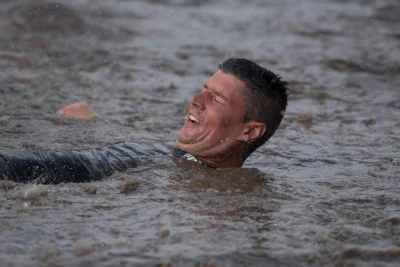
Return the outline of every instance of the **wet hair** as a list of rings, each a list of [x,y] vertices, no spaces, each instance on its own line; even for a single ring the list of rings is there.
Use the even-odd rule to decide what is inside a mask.
[[[248,153],[250,154],[255,150],[266,142],[274,133],[279,126],[284,115],[287,106],[288,92],[287,83],[274,73],[249,60],[241,58],[231,58],[226,60],[218,66],[221,71],[232,75],[242,81],[246,86],[248,90],[245,90],[244,96],[245,112],[245,121],[255,121],[265,123],[267,128],[265,133],[250,146]]]

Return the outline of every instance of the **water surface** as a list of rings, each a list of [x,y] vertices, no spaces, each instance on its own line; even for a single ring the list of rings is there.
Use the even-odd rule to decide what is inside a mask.
[[[163,162],[114,175],[102,181],[85,184],[39,185],[0,184],[0,263],[4,266],[177,266],[399,266],[400,258],[400,118],[400,4],[396,0],[320,1],[313,0],[253,1],[146,0],[138,1],[115,0],[107,1],[74,0],[64,4],[41,4],[35,1],[2,1],[0,8],[0,152],[24,148],[70,148],[77,149],[101,146],[123,140],[143,140],[172,143],[183,121],[190,96],[198,91],[220,62],[229,57],[246,57],[278,73],[288,81],[292,90],[285,119],[272,139],[252,155],[241,170],[210,170],[190,162],[166,158]],[[69,103],[87,100],[106,120],[93,122],[72,121],[55,115],[55,111]]]

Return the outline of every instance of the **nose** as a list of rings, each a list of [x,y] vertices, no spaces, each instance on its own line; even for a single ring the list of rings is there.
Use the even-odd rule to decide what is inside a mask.
[[[196,94],[193,96],[192,97],[191,104],[195,106],[201,110],[205,110],[205,106],[206,100],[207,99],[206,92],[201,92],[197,94]]]

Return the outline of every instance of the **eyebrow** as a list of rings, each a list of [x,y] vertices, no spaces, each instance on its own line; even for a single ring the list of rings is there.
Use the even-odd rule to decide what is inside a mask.
[[[221,93],[221,92],[214,88],[209,88],[206,83],[205,85],[204,83],[203,87],[214,92],[214,93],[222,98],[227,101],[229,101],[229,99]]]

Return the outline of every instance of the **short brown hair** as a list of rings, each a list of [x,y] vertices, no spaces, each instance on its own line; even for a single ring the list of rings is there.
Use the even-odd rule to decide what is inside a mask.
[[[251,153],[266,142],[274,133],[279,126],[286,110],[288,97],[288,92],[287,83],[274,73],[249,60],[241,58],[231,58],[226,60],[218,66],[222,72],[232,74],[246,84],[247,89],[244,96],[245,112],[245,121],[254,121],[266,123],[267,129],[263,136],[257,140],[251,145],[249,153]]]

